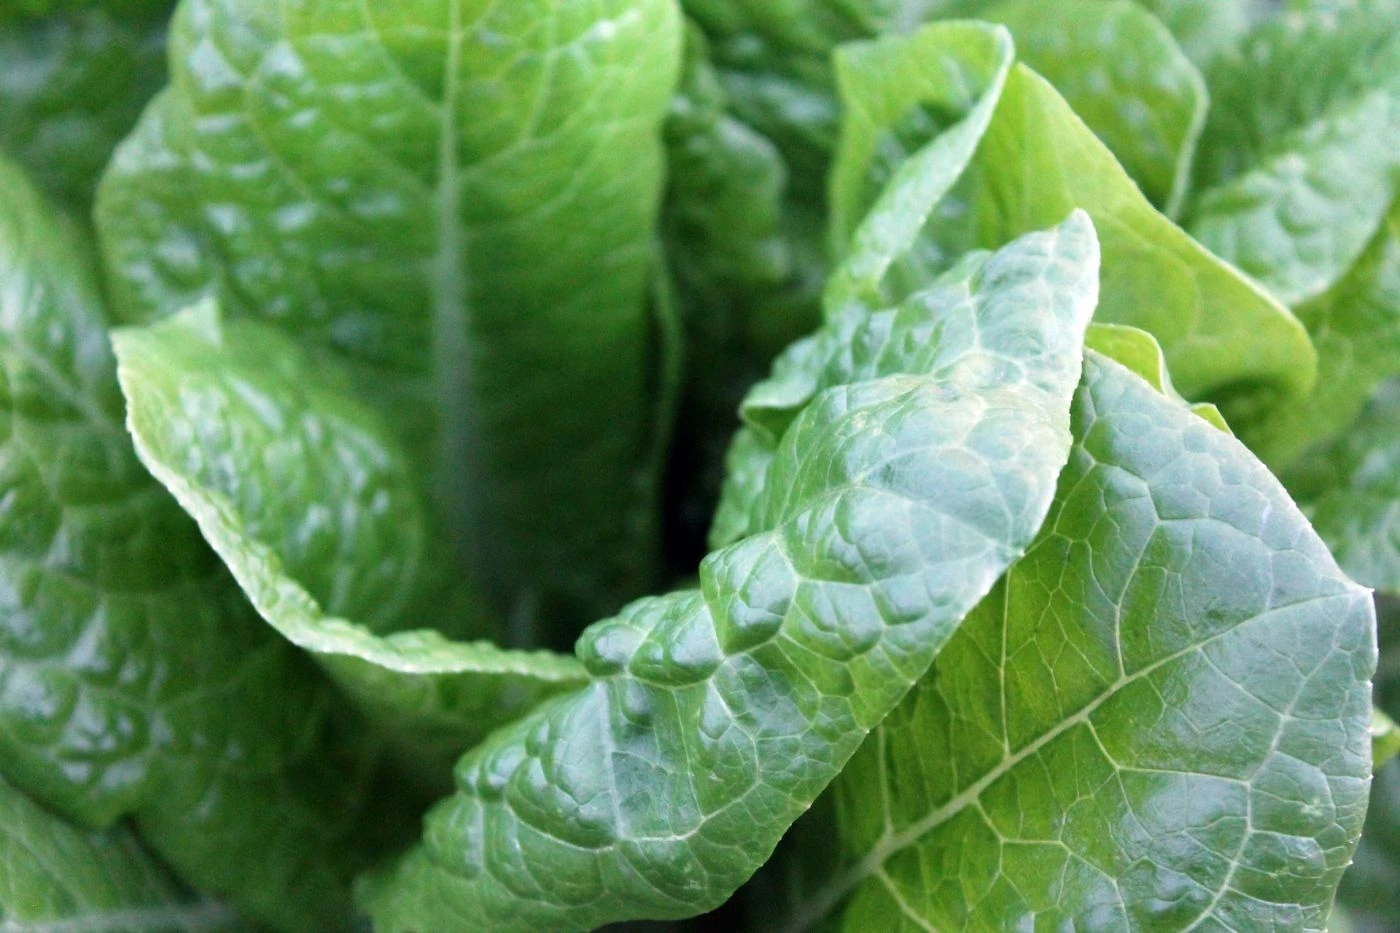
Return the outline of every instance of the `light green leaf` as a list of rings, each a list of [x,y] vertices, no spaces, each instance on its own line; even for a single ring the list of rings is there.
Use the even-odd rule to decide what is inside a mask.
[[[357,814],[362,762],[332,752],[327,733],[328,684],[259,620],[186,516],[139,464],[122,423],[123,412],[91,259],[83,240],[57,220],[16,166],[0,160],[0,442],[0,773],[43,803],[83,826],[102,827],[131,814],[150,843],[187,880],[278,926],[334,929],[345,918],[348,874],[372,854],[345,846]]]
[[[1047,15],[1043,0],[1013,0],[992,6],[984,16],[1011,28],[1019,58],[1048,80],[1111,151],[1152,202],[1174,217],[1186,194],[1196,144],[1206,118],[1208,101],[1204,80],[1161,23],[1132,3],[1097,0],[1057,0],[1054,15]]]
[[[1385,592],[1400,593],[1400,430],[1400,381],[1392,380],[1378,391],[1356,423],[1336,438],[1306,453],[1283,476],[1293,494],[1304,504],[1313,523],[1347,572],[1364,584]]]
[[[1122,930],[1320,929],[1361,828],[1371,761],[1369,679],[1375,663],[1371,596],[1344,576],[1280,485],[1240,444],[1112,361],[1090,354],[1074,409],[1075,446],[1053,510],[1037,541],[954,635],[930,672],[867,741],[839,779],[806,838],[824,834],[824,853],[840,862],[833,872],[798,877],[788,929],[892,930],[999,930],[1062,926]]]
[[[0,14],[0,148],[25,167],[42,189],[76,215],[87,218],[99,176],[118,142],[135,124],[140,112],[164,80],[165,15],[173,4],[163,0],[149,13],[103,8],[66,12],[31,21],[6,23]]]
[[[1187,228],[1212,250],[1253,276],[1290,305],[1314,298],[1331,288],[1361,255],[1378,230],[1396,197],[1400,160],[1400,9],[1384,4],[1361,4],[1344,16],[1329,12],[1280,16],[1252,33],[1241,49],[1219,63],[1208,75],[1215,104],[1202,142],[1197,200],[1187,215]]]
[[[1262,410],[1241,412],[1237,420],[1247,445],[1276,469],[1284,469],[1311,445],[1329,438],[1353,424],[1368,401],[1385,379],[1400,374],[1400,208],[1395,208],[1360,259],[1333,288],[1315,300],[1300,305],[1296,312],[1311,334],[1319,355],[1319,377],[1314,393],[1301,399],[1266,399]]]
[[[185,0],[171,28],[171,82],[115,159],[99,193],[98,220],[118,315],[126,322],[152,321],[213,292],[230,318],[261,317],[309,348],[351,366],[353,386],[393,424],[434,490],[434,503],[479,582],[507,614],[561,622],[554,639],[571,639],[569,620],[584,621],[649,584],[655,548],[651,326],[647,298],[662,173],[661,124],[680,63],[679,14],[670,0],[609,0],[587,4],[547,0],[482,5],[455,0],[362,4],[260,0]]]
[[[1385,713],[1378,708],[1373,708],[1370,732],[1372,744],[1372,755],[1374,768],[1379,769],[1400,752],[1400,727]]]
[[[1009,74],[993,117],[961,179],[930,220],[914,258],[922,268],[945,266],[971,248],[992,248],[1029,229],[1047,226],[1075,207],[1087,209],[1100,233],[1105,259],[1098,321],[1132,325],[1148,331],[1161,343],[1180,389],[1190,397],[1229,383],[1266,381],[1296,392],[1311,387],[1316,358],[1303,327],[1286,309],[1207,251],[1152,208],[1112,156],[1046,81],[1020,64]],[[861,216],[894,162],[917,150],[947,126],[942,84],[930,95],[930,81],[885,83],[879,121],[847,122],[833,188],[836,194],[837,241],[849,236],[849,221]],[[844,46],[837,58],[838,77],[848,100],[861,102],[866,73],[893,72],[892,61],[907,60],[931,76],[950,69],[957,53],[947,27],[934,25],[909,35]]]
[[[1186,404],[1172,384],[1164,355],[1158,342],[1146,331],[1124,325],[1096,324],[1091,326],[1086,335],[1086,346],[1120,363],[1145,380],[1162,394]],[[1192,411],[1222,431],[1233,433],[1218,408],[1212,403],[1187,404]]]
[[[619,919],[682,917],[719,905],[766,860],[781,835],[843,766],[866,732],[882,719],[1039,526],[1068,442],[1066,408],[1096,290],[1097,246],[1088,218],[1078,213],[1054,231],[1025,237],[989,259],[977,296],[932,289],[898,309],[866,313],[874,356],[835,370],[783,435],[755,509],[754,533],[703,561],[700,589],[640,601],[587,631],[578,650],[594,679],[584,691],[545,704],[489,739],[457,765],[458,794],[430,812],[423,845],[365,886],[365,902],[381,931],[586,929]],[[964,326],[938,329],[945,313]]]
[[[223,322],[215,305],[209,302],[148,327],[121,329],[114,336],[120,379],[129,406],[128,423],[141,459],[195,520],[264,618],[293,643],[309,652],[425,772],[444,776],[455,758],[494,728],[520,715],[548,695],[585,682],[585,672],[571,657],[501,650],[488,642],[451,642],[438,633],[458,629],[464,595],[450,585],[451,571],[435,544],[409,461],[377,414],[348,395],[343,373],[313,362],[277,330],[253,321]],[[378,634],[412,625],[419,631]]]
[[[103,832],[85,832],[65,822],[0,778],[0,929],[10,933],[97,933],[101,931],[143,933],[210,931],[235,928],[233,913],[216,904],[193,901],[125,827]]]

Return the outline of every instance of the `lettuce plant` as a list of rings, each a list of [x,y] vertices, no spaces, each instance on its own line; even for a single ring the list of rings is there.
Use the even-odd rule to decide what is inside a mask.
[[[570,0],[362,2],[343,0],[33,0],[0,10],[0,930],[586,930],[641,919],[693,930],[1387,930],[1400,868],[1397,639],[1400,556],[1400,6],[1393,0],[1057,0]]]

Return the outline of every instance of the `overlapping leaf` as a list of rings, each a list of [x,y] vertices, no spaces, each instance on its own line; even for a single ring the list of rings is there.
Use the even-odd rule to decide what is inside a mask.
[[[1075,446],[1052,513],[1037,542],[963,625],[913,692],[865,744],[799,839],[836,833],[841,847],[800,847],[786,929],[997,930],[1067,923],[1105,929],[1320,929],[1360,832],[1370,772],[1369,679],[1375,664],[1373,611],[1369,594],[1346,578],[1276,480],[1239,444],[1112,361],[1090,355],[1074,410]]]
[[[234,915],[224,907],[191,899],[130,832],[123,828],[102,832],[84,832],[45,810],[0,778],[0,929],[21,933],[26,931],[221,930],[234,928]]]
[[[955,187],[926,226],[917,258],[923,266],[946,267],[969,249],[993,247],[1026,230],[1047,225],[1072,207],[1085,208],[1094,219],[1104,247],[1104,279],[1098,321],[1136,326],[1151,333],[1161,343],[1178,384],[1189,397],[1228,383],[1264,381],[1296,391],[1309,389],[1314,378],[1315,354],[1302,326],[1286,309],[1207,251],[1151,207],[1112,156],[1044,79],[1020,65],[1013,67],[996,103],[996,112]],[[863,118],[849,123],[835,171],[833,215],[838,242],[849,236],[850,225],[882,190],[893,166],[940,132],[947,91],[959,87],[947,61],[947,33],[930,26],[911,35],[849,45],[837,57],[844,98],[862,101]]]
[[[480,612],[454,583],[450,557],[435,548],[430,521],[408,458],[377,414],[350,396],[341,371],[313,362],[280,332],[254,321],[222,322],[216,307],[208,303],[148,327],[123,329],[115,335],[120,380],[129,405],[129,425],[142,460],[196,520],[262,616],[295,645],[311,653],[411,757],[418,769],[442,782],[454,759],[489,731],[534,706],[541,698],[585,681],[583,668],[564,656],[503,650],[488,642],[453,642],[441,635],[476,623],[478,637]]]
[[[0,490],[0,773],[28,793],[83,826],[102,827],[131,814],[152,846],[188,880],[268,921],[287,927],[333,928],[345,918],[348,875],[374,853],[345,846],[358,811],[362,765],[329,745],[326,684],[258,619],[189,520],[138,463],[127,434],[90,257],[80,239],[57,220],[15,166],[0,165]]]
[[[1067,401],[1096,292],[1097,246],[1088,218],[1078,213],[1054,231],[1028,236],[988,259],[975,290],[934,284],[896,309],[868,312],[872,356],[832,370],[784,431],[759,493],[747,536],[704,560],[699,589],[641,601],[588,630],[578,650],[594,679],[583,691],[548,703],[487,740],[457,766],[458,793],[431,812],[422,846],[367,885],[365,901],[380,929],[585,929],[614,919],[687,916],[720,904],[764,862],[785,830],[839,771],[867,731],[885,715],[1038,526],[1064,451]]]
[[[129,323],[167,316],[212,291],[230,318],[259,317],[306,346],[351,366],[353,387],[396,428],[433,492],[434,507],[495,606],[520,618],[557,620],[560,629],[543,637],[569,638],[568,620],[588,617],[648,583],[654,554],[654,348],[647,299],[663,151],[657,136],[679,61],[678,14],[668,0],[613,0],[589,5],[547,0],[487,5],[448,0],[413,4],[279,3],[274,0],[186,0],[171,29],[171,83],[120,151],[100,191],[98,221],[118,315]]]

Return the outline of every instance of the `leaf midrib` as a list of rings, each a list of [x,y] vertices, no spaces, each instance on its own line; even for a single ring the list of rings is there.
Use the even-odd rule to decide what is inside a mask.
[[[471,366],[467,337],[471,316],[464,262],[466,235],[460,217],[460,192],[461,174],[457,109],[460,90],[463,31],[461,0],[449,0],[448,43],[440,113],[436,187],[435,192],[436,250],[431,260],[430,279],[432,304],[433,376],[434,397],[439,409],[439,437],[435,454],[432,492],[445,518],[447,532],[461,553],[467,553],[476,516],[471,490],[480,488],[480,470],[473,457],[476,433],[469,402]]]
[[[916,844],[925,835],[952,819],[979,799],[988,788],[1023,762],[1078,725],[1089,723],[1093,714],[1126,687],[1158,670],[1237,632],[1244,627],[1282,611],[1315,602],[1344,598],[1346,593],[1330,593],[1272,607],[1223,631],[1174,652],[1128,674],[1121,675],[1101,691],[1099,695],[1000,762],[960,792],[899,832],[883,836],[866,855],[836,876],[792,921],[782,928],[783,933],[796,933],[809,929],[829,914],[864,881],[883,872],[885,863],[896,853]]]

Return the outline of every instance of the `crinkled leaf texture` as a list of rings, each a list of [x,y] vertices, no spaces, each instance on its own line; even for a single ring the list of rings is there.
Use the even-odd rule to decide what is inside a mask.
[[[470,753],[457,767],[458,793],[430,812],[422,846],[366,883],[363,901],[383,931],[584,929],[621,919],[683,917],[719,905],[765,861],[783,833],[840,770],[868,730],[884,717],[1040,525],[1067,448],[1067,410],[1097,292],[1098,247],[1089,218],[1078,212],[1053,231],[1026,236],[983,262],[976,283],[931,284],[894,309],[849,308],[871,322],[871,357],[831,371],[786,427],[762,479],[747,535],[702,562],[700,589],[643,600],[587,630],[578,650],[593,679],[583,690],[544,704]],[[884,210],[926,212],[932,205],[898,202]]]
[[[159,931],[228,930],[235,929],[233,912],[213,903],[194,901],[125,827],[102,832],[80,830],[42,807],[0,778],[0,928],[10,933],[52,933],[94,931],[155,933]]]
[[[212,292],[229,318],[259,318],[352,369],[352,385],[397,430],[434,492],[435,509],[496,607],[518,619],[589,620],[650,584],[653,538],[654,350],[647,298],[662,173],[660,127],[679,64],[679,14],[670,0],[365,3],[261,0],[184,0],[170,29],[171,81],[119,151],[99,191],[97,218],[118,316],[132,324],[175,313]],[[562,623],[555,640],[577,633]]]
[[[1048,226],[1076,207],[1093,216],[1105,252],[1099,321],[1137,326],[1159,339],[1181,391],[1192,397],[1230,383],[1265,381],[1288,391],[1307,391],[1315,378],[1316,357],[1305,330],[1288,310],[1157,212],[1107,149],[1043,78],[1017,63],[1000,83],[972,80],[959,65],[952,29],[971,26],[931,25],[911,34],[846,45],[837,54],[837,77],[850,112],[833,176],[833,227],[838,247],[846,245],[855,223],[898,171],[908,172],[908,156],[931,139],[967,133],[965,122],[948,127],[944,116],[973,94],[985,94],[996,108],[985,129],[955,145],[965,164],[946,164],[958,179],[922,232],[919,248],[901,263],[916,280],[929,268],[944,269],[972,248],[993,248],[1028,230]],[[898,267],[886,282],[896,287],[903,274]]]
[[[143,462],[190,513],[264,618],[296,645],[312,654],[427,775],[446,776],[453,760],[488,732],[534,706],[544,697],[585,682],[585,671],[574,659],[544,652],[507,651],[488,642],[458,643],[441,636],[460,596],[443,583],[453,573],[433,546],[412,466],[386,425],[347,391],[335,367],[313,361],[279,331],[254,321],[224,322],[211,301],[150,326],[118,330],[114,338],[131,433]],[[378,633],[412,624],[420,630]]]
[[[173,0],[146,2],[151,9],[126,10],[119,4],[93,4],[91,9],[67,10],[32,20],[5,22],[0,13],[0,149],[24,166],[42,189],[60,204],[85,219],[100,175],[116,145],[136,123],[142,109],[163,83],[165,22]]]
[[[985,931],[1064,926],[1121,930],[1320,930],[1362,827],[1371,767],[1369,680],[1375,665],[1374,611],[1369,593],[1346,578],[1276,479],[1242,446],[1110,359],[1090,353],[1074,407],[1074,448],[1050,516],[1035,544],[965,622],[903,703],[869,738],[819,807],[794,832],[791,858],[774,876],[792,906],[785,929]]]
[[[290,928],[334,929],[346,917],[348,877],[371,853],[346,844],[359,807],[361,766],[329,744],[327,683],[259,620],[188,518],[139,464],[127,434],[91,258],[79,236],[58,220],[16,166],[0,161],[0,499],[0,773],[33,797],[84,827],[104,827],[129,814],[152,845],[185,879],[266,921]]]

